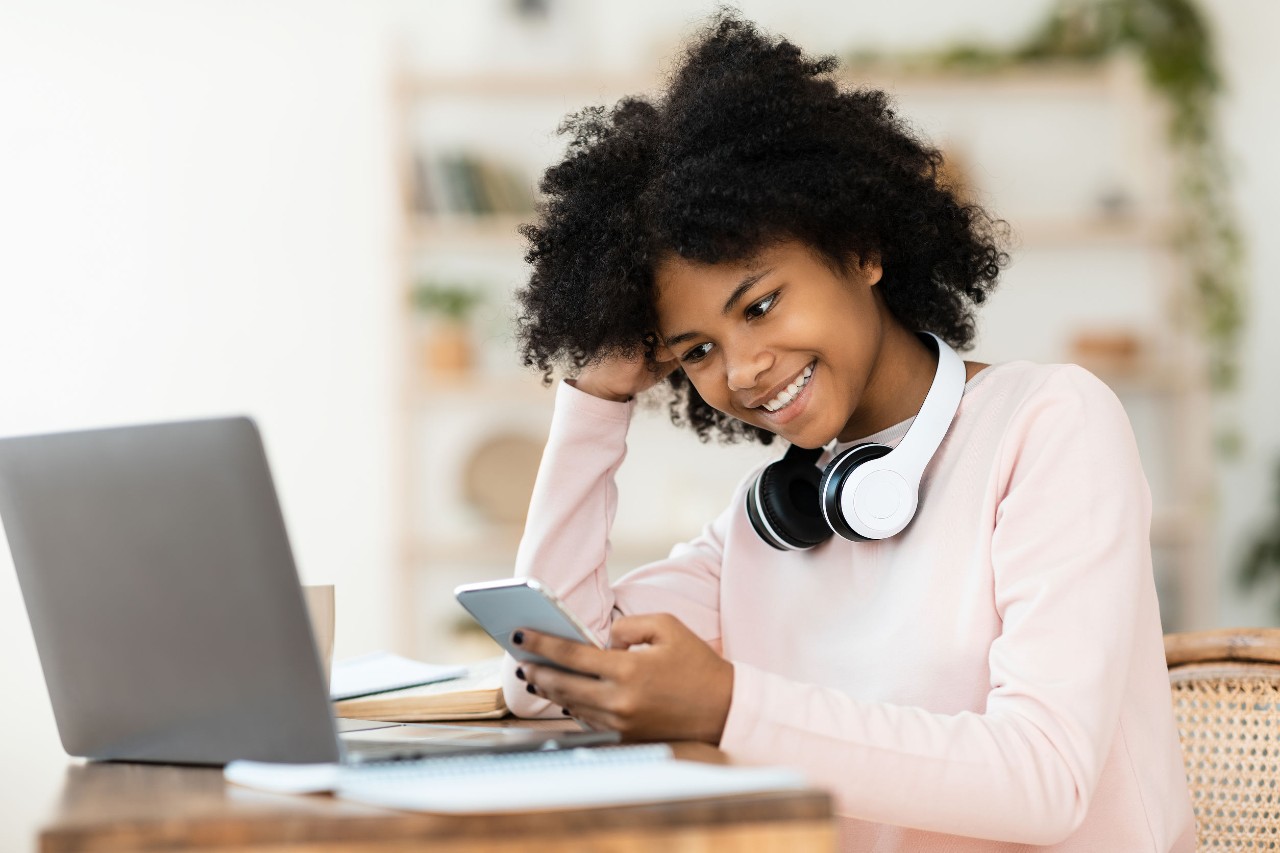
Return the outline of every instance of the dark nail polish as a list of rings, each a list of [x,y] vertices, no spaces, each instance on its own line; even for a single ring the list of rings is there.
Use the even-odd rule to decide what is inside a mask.
[[[524,638],[523,631],[518,630],[513,633],[512,638],[512,642],[517,645],[522,645]]]
[[[566,716],[571,716],[571,712],[568,708],[563,708],[562,710],[562,714]]]
[[[527,684],[526,688],[528,693],[536,695],[536,690],[533,684]]]
[[[526,680],[526,678],[523,669],[518,667],[515,671],[515,674],[518,679],[522,681]]]

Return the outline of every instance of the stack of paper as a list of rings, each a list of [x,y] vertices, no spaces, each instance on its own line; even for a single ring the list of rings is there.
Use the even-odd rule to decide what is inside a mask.
[[[640,745],[451,757],[368,765],[284,765],[239,761],[225,767],[227,781],[276,792],[307,793],[330,791],[341,798],[397,809],[452,813],[475,813],[587,807],[659,802],[768,791],[800,789],[808,786],[800,774],[784,768],[733,767],[674,760],[670,748],[664,745]]]

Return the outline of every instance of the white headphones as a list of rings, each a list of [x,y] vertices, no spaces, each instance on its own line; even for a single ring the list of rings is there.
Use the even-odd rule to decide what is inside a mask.
[[[896,447],[873,443],[857,444],[834,457],[820,473],[816,463],[824,448],[806,449],[791,446],[783,458],[765,468],[746,495],[747,513],[754,529],[768,544],[781,550],[807,550],[829,539],[833,532],[853,541],[881,540],[897,534],[909,525],[918,507],[920,482],[925,469],[945,437],[963,396],[967,369],[957,353],[933,333],[920,333],[921,338],[934,346],[939,357],[933,382],[911,427]]]

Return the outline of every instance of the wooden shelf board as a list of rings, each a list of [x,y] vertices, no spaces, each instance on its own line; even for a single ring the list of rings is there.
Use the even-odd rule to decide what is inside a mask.
[[[524,214],[507,214],[484,216],[452,215],[414,218],[408,236],[411,247],[419,249],[437,249],[465,245],[473,247],[509,246],[513,248],[523,248],[526,239],[518,232],[519,225],[534,221],[536,215],[531,212]]]
[[[481,565],[495,563],[512,563],[519,543],[521,530],[495,528],[481,539],[454,540],[421,538],[411,546],[411,560],[420,567],[428,567],[433,564]],[[618,540],[611,543],[611,562],[627,563],[664,556],[671,545],[680,537],[674,533],[668,538],[656,537],[650,540]]]
[[[1060,248],[1111,247],[1162,247],[1172,245],[1175,230],[1166,218],[1136,215],[1109,217],[1104,216],[1055,219],[1010,220],[1015,248]]]
[[[400,83],[402,95],[412,98],[423,98],[453,96],[462,97],[524,98],[569,95],[583,96],[599,92],[607,92],[619,95],[635,92],[640,93],[653,88],[660,82],[656,77],[640,75],[623,75],[586,72],[555,74],[534,73],[530,74],[502,73],[467,75],[432,74],[406,74]]]
[[[1049,63],[994,70],[928,70],[884,63],[852,64],[845,62],[835,77],[841,86],[852,88],[873,87],[898,92],[966,92],[986,96],[995,91],[1000,94],[1055,95],[1099,94],[1113,84],[1116,72],[1114,64]],[[534,74],[504,73],[457,75],[430,73],[405,73],[400,80],[400,93],[407,98],[460,97],[521,98],[540,97],[643,94],[653,92],[665,82],[661,75],[623,74],[584,70],[576,73]]]
[[[1119,217],[1083,217],[1010,220],[1015,249],[1110,247],[1159,247],[1172,245],[1175,233],[1170,222],[1161,218],[1134,215]],[[524,247],[524,238],[518,231],[519,226],[535,220],[536,213],[527,214],[423,216],[414,217],[409,236],[410,245],[420,249],[435,249],[461,245]]]
[[[500,400],[525,401],[549,407],[554,400],[555,384],[548,386],[542,385],[540,375],[533,373],[500,376],[481,373],[458,376],[433,376],[417,371],[410,388],[414,404],[427,403],[444,398],[453,401],[481,400],[486,401]]]
[[[1159,363],[1153,360],[1140,360],[1133,364],[1122,366],[1112,362],[1078,357],[1075,362],[1095,375],[1117,393],[1150,393],[1173,394],[1186,390],[1194,384],[1192,380],[1171,366]]]

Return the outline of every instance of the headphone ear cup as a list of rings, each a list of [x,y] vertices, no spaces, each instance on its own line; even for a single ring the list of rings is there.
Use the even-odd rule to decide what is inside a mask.
[[[858,534],[847,521],[841,507],[841,493],[850,473],[866,462],[886,456],[893,449],[885,445],[868,443],[854,446],[842,452],[829,462],[822,475],[819,487],[822,511],[825,523],[837,534],[852,541],[872,541],[867,537]]]
[[[810,462],[784,458],[766,467],[746,494],[747,514],[754,529],[766,543],[779,550],[807,550],[828,540],[833,533],[822,517],[819,486],[821,477],[819,469]]]

